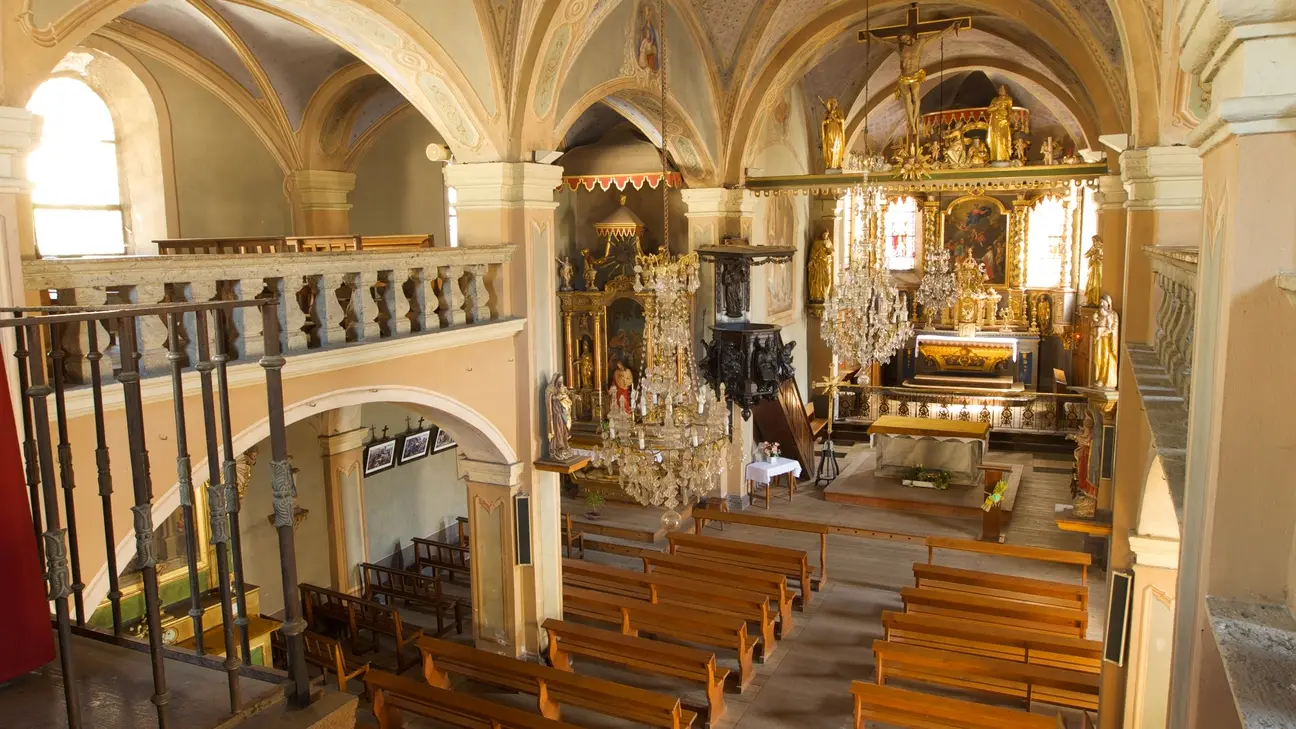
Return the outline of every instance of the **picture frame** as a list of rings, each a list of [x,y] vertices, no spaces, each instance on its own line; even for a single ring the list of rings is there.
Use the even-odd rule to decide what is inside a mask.
[[[364,475],[368,476],[394,468],[397,464],[397,439],[392,439],[372,442],[365,446],[363,463]]]
[[[457,446],[457,444],[446,430],[437,428],[437,433],[433,439],[432,454],[439,453]]]
[[[400,437],[397,452],[397,464],[404,465],[425,458],[431,454],[430,446],[435,433],[432,431],[440,431],[436,427],[413,432]]]

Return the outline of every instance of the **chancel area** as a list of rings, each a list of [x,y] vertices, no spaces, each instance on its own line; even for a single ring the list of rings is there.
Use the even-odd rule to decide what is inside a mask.
[[[1296,223],[1288,197],[1296,164],[1294,6],[1283,0],[5,0],[0,66],[0,727],[19,729],[445,728],[480,729],[1242,729],[1296,726],[1293,444]]]

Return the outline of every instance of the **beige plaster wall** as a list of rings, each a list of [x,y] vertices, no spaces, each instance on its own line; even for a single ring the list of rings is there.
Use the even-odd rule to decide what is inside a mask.
[[[142,58],[141,62],[156,79],[170,114],[179,235],[183,237],[204,237],[254,235],[282,235],[291,233],[290,205],[284,191],[284,173],[266,147],[228,105],[169,66],[150,58]]]
[[[1128,243],[1125,253],[1125,279],[1123,289],[1123,311],[1124,341],[1149,342],[1155,333],[1154,324],[1157,291],[1152,276],[1150,259],[1141,249],[1151,246],[1197,247],[1201,238],[1202,217],[1200,210],[1130,210],[1127,219]]]
[[[356,185],[349,195],[351,232],[368,235],[432,233],[438,245],[449,244],[446,212],[446,190],[443,173],[444,163],[430,161],[425,152],[429,144],[444,144],[443,139],[426,119],[418,114],[407,111],[399,118],[389,123],[356,168]]]

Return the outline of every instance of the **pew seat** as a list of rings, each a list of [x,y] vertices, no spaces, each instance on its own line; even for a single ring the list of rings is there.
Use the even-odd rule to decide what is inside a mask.
[[[352,668],[340,643],[335,640],[306,629],[302,634],[304,645],[304,655],[307,662],[320,668],[326,678],[329,673],[333,673],[336,678],[339,691],[346,692],[348,680],[364,677],[370,669],[370,663],[365,663]],[[286,654],[286,642],[281,632],[277,630],[271,634],[272,647],[277,653]]]
[[[308,626],[334,625],[342,627],[347,631],[353,653],[361,653],[359,637],[361,631],[368,630],[373,638],[369,648],[376,651],[379,647],[378,635],[388,635],[394,639],[396,646],[397,672],[404,672],[406,665],[403,650],[424,634],[421,629],[411,629],[404,624],[397,608],[333,590],[304,583],[299,586],[303,608],[303,613]]]
[[[900,590],[905,612],[935,615],[1045,632],[1084,637],[1087,631],[1088,611],[1030,603],[957,591],[923,587],[905,587]]]
[[[965,569],[919,562],[913,565],[915,586],[954,590],[995,597],[1088,610],[1088,590],[1086,586]]]
[[[408,604],[420,605],[430,610],[437,618],[437,637],[446,634],[445,615],[448,610],[452,615],[456,632],[462,635],[465,606],[461,600],[443,594],[441,580],[419,573],[394,569],[370,563],[361,563],[365,598],[373,601],[381,595],[389,604],[396,599],[404,600]]]
[[[759,570],[776,572],[796,581],[803,608],[810,604],[814,567],[810,565],[805,551],[687,533],[673,533],[667,535],[670,553],[677,554]]]
[[[551,719],[474,696],[428,685],[424,682],[380,671],[370,671],[365,680],[367,691],[372,701],[372,709],[380,729],[399,729],[404,726],[403,713],[429,718],[460,729],[582,729],[575,725]]]
[[[930,615],[883,611],[882,618],[885,640],[1007,660],[1039,664],[1092,673],[1101,672],[1102,642],[1058,634],[1053,634],[996,625],[983,620],[972,621]]]
[[[865,729],[865,723],[871,721],[908,729],[1066,729],[1059,715],[1049,716],[939,696],[887,686],[882,686],[854,680],[851,686],[854,708],[854,729]]]
[[[704,579],[713,582],[766,593],[777,602],[780,618],[779,638],[791,631],[794,627],[792,613],[793,599],[787,587],[786,577],[778,573],[746,568],[683,555],[658,552],[653,550],[644,550],[642,555],[645,571]]]

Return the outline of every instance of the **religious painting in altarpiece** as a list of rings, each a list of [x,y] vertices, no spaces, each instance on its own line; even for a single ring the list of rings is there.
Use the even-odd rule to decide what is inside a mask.
[[[954,262],[962,261],[970,255],[983,266],[990,286],[1003,286],[1007,284],[1009,228],[1009,216],[1005,207],[997,198],[981,195],[973,195],[959,198],[950,203],[944,217],[942,239]]]

